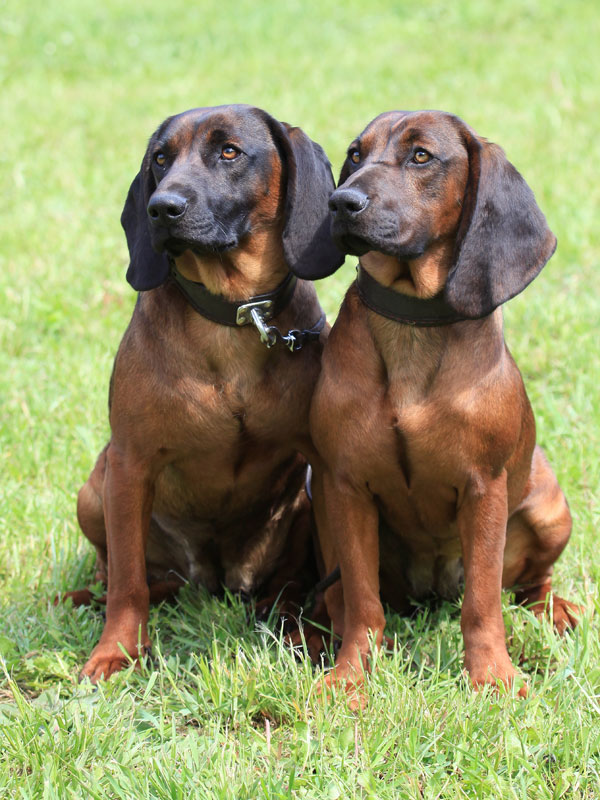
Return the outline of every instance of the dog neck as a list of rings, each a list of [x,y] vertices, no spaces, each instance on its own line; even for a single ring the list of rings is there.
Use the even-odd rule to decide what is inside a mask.
[[[189,280],[180,274],[174,264],[171,264],[171,277],[189,303],[199,314],[217,323],[233,327],[240,327],[252,323],[251,309],[255,309],[263,321],[267,322],[283,311],[292,300],[297,281],[296,276],[289,272],[281,283],[271,292],[232,301],[225,299],[219,294],[212,293],[201,283]]]
[[[357,282],[358,292],[363,303],[376,312],[401,324],[423,327],[433,327],[461,322],[467,318],[455,311],[444,299],[444,288],[450,270],[455,244],[453,238],[447,237],[432,243],[422,256],[407,261],[376,251],[371,251],[361,256]]]
[[[400,262],[397,258],[374,252],[360,258],[360,267],[383,288],[392,308],[395,294],[410,318],[410,297],[418,309],[413,313],[427,316],[427,308],[434,315],[443,315],[442,324],[434,319],[423,324],[398,321],[392,314],[386,316],[365,301],[356,287],[362,303],[367,306],[368,325],[383,364],[387,382],[395,387],[393,392],[402,395],[407,403],[426,396],[439,373],[469,376],[468,380],[476,380],[475,375],[488,371],[501,360],[504,347],[502,313],[501,309],[482,319],[470,320],[455,314],[440,296],[443,291],[450,264],[450,247],[442,247],[411,262]],[[472,353],[471,365],[465,365],[464,352]]]
[[[466,318],[457,313],[445,300],[442,292],[432,298],[422,298],[408,295],[384,286],[377,281],[363,268],[359,266],[356,284],[359,296],[364,304],[373,311],[400,324],[421,327],[438,327],[465,320]]]
[[[207,271],[207,260],[194,256],[188,260],[185,253],[183,258],[173,260],[178,273],[181,262],[202,267],[196,271],[188,270],[184,279],[171,273],[171,279],[155,291],[139,293],[137,310],[143,320],[153,347],[168,350],[167,361],[186,361],[187,366],[181,366],[182,372],[190,371],[192,363],[200,363],[225,380],[236,382],[254,380],[268,364],[273,365],[290,356],[289,346],[279,341],[268,350],[254,324],[239,325],[230,318],[232,313],[236,316],[240,301],[247,301],[260,295],[278,295],[273,298],[272,313],[266,321],[267,326],[274,325],[285,334],[290,331],[300,332],[303,341],[317,342],[325,322],[313,284],[296,278],[285,267],[274,274],[283,276],[276,284],[274,275],[267,275],[267,268],[261,269],[265,276],[257,292],[257,281],[231,281],[229,291],[224,292],[214,277],[220,273]],[[197,292],[189,292],[189,280],[201,291],[198,303],[192,302]],[[306,349],[308,353],[319,354],[322,345],[311,343]],[[293,356],[301,364],[305,359],[302,354]],[[220,317],[223,311],[230,321],[225,323]],[[161,329],[161,337],[156,337],[156,329]],[[206,295],[212,295],[206,305]],[[205,284],[202,280],[204,275],[208,276]],[[263,291],[263,286],[272,288]]]
[[[370,251],[360,258],[360,263],[379,284],[405,295],[422,299],[428,299],[436,296],[443,290],[449,271],[454,245],[453,240],[444,239],[431,245],[425,254],[409,261],[403,261],[395,257],[375,251]]]

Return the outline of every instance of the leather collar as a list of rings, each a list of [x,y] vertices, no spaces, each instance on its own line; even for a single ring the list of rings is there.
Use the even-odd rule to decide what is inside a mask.
[[[402,294],[380,284],[365,270],[358,265],[356,284],[361,301],[370,309],[380,315],[400,323],[417,327],[437,327],[463,321],[470,318],[459,315],[445,300],[442,292],[429,299],[424,299]]]
[[[212,321],[217,323],[234,327],[252,324],[251,308],[259,308],[263,320],[269,320],[278,315],[291,301],[297,282],[297,278],[291,271],[282,282],[272,291],[264,294],[253,296],[245,300],[239,300],[229,301],[219,295],[211,293],[203,284],[189,280],[179,273],[172,262],[169,275],[190,304],[198,313]]]

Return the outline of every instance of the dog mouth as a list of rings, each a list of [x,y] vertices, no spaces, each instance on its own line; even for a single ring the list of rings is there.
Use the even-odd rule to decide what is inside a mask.
[[[366,239],[355,234],[345,233],[346,234],[336,235],[334,234],[333,238],[337,247],[345,253],[350,255],[359,256],[359,257],[376,248],[373,244]]]
[[[346,230],[337,230],[335,225],[332,232],[332,237],[337,247],[347,254],[360,257],[369,252],[375,251],[404,261],[414,260],[422,256],[427,248],[424,242],[410,242],[406,243],[351,233]]]
[[[423,253],[412,248],[400,247],[394,243],[382,241],[372,238],[349,233],[337,234],[334,233],[333,238],[336,244],[344,253],[355,256],[360,257],[369,252],[375,251],[395,258],[407,260],[411,258],[416,258]]]
[[[395,231],[391,231],[386,235],[370,226],[357,220],[333,219],[331,229],[332,238],[338,248],[347,254],[360,257],[371,251],[376,251],[392,256],[396,256],[395,237]]]
[[[201,240],[171,237],[167,237],[163,242],[157,244],[157,249],[175,257],[181,256],[186,251],[190,251],[199,256],[204,256],[224,253],[234,249],[237,245],[239,241],[235,237],[225,240]]]

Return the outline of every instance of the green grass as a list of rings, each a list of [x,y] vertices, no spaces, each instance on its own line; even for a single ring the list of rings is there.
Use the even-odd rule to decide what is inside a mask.
[[[377,0],[191,3],[0,0],[0,106],[3,134],[0,150],[0,432],[0,609],[0,791],[5,797],[86,798],[600,798],[600,646],[593,611],[598,609],[597,547],[600,423],[598,336],[600,289],[598,86],[600,19],[595,0],[464,0],[415,3]],[[539,436],[567,494],[575,520],[574,535],[555,572],[558,590],[590,610],[578,631],[564,640],[504,598],[510,649],[534,689],[529,699],[473,694],[462,674],[458,608],[447,604],[409,620],[388,615],[400,648],[380,660],[368,684],[369,706],[353,715],[340,698],[326,706],[316,693],[319,674],[287,652],[274,632],[258,626],[235,601],[227,605],[187,588],[176,604],[151,610],[155,660],[140,674],[128,670],[95,690],[75,679],[103,626],[99,611],[51,605],[55,592],[83,585],[92,577],[93,558],[75,523],[75,497],[108,433],[106,399],[112,359],[136,298],[123,277],[128,257],[118,219],[128,185],[137,170],[148,137],[164,116],[191,107],[230,102],[251,102],[304,129],[324,145],[338,171],[347,144],[380,110],[439,108],[461,115],[480,133],[501,144],[533,188],[559,241],[559,250],[539,279],[506,309],[506,336],[524,375],[536,413]],[[317,287],[331,320],[354,271],[350,261],[340,273]]]

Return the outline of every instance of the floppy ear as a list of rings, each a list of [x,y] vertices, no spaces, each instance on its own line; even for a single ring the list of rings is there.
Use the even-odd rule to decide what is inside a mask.
[[[148,202],[155,187],[148,160],[146,156],[138,173],[130,187],[121,217],[121,224],[125,231],[130,257],[130,262],[125,278],[136,291],[143,291],[153,289],[164,283],[169,274],[169,262],[166,254],[158,254],[151,245],[147,208]]]
[[[328,206],[329,195],[336,189],[329,161],[322,148],[314,142],[299,128],[290,126],[265,115],[271,131],[284,159],[287,173],[287,181],[283,243],[286,261],[290,270],[302,279],[315,280],[329,276],[342,265],[345,255],[334,245],[330,231],[330,214]]]
[[[463,211],[456,244],[454,262],[447,279],[445,291],[446,300],[458,312],[466,317],[477,318],[488,315],[497,307],[522,291],[538,274],[556,249],[556,238],[550,230],[530,188],[499,147],[479,138],[465,126],[465,143],[469,157],[469,176],[463,204]]]

